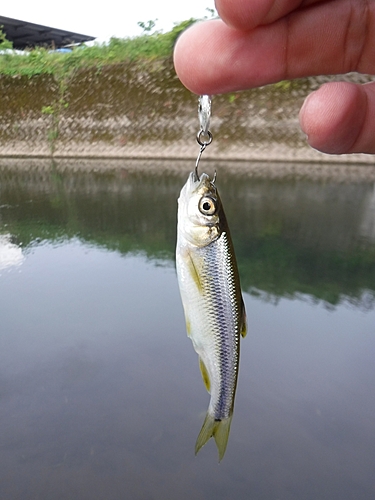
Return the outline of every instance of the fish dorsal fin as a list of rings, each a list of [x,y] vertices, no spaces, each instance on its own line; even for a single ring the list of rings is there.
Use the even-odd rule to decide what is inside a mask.
[[[243,339],[244,337],[245,339],[247,332],[247,319],[245,307],[244,302],[242,296],[241,299],[241,320],[240,333]]]
[[[210,393],[211,385],[211,383],[207,369],[204,363],[200,357],[199,358],[199,365],[202,376],[203,381],[208,393]]]

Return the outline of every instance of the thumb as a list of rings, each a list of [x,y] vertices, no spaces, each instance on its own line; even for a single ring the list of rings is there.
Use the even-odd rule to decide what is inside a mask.
[[[320,89],[309,95],[302,106],[300,113],[300,122],[302,130],[307,136],[307,140],[312,147],[326,153],[334,154],[355,153],[375,153],[375,82],[362,85],[344,82],[332,82],[323,85]]]

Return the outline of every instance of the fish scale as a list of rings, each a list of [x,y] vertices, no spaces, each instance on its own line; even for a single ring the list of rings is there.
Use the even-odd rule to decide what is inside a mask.
[[[236,379],[237,351],[233,351],[232,346],[241,332],[235,327],[238,313],[233,307],[232,292],[233,282],[229,258],[227,254],[228,250],[228,245],[225,232],[219,239],[212,243],[206,250],[206,264],[204,278],[209,275],[210,279],[204,280],[209,285],[205,293],[212,299],[207,301],[210,320],[208,324],[211,331],[217,330],[218,334],[215,338],[216,354],[220,359],[218,365],[219,373],[217,377],[219,379],[218,396],[217,401],[212,401],[214,416],[216,421],[229,417],[232,405],[232,396],[235,389]],[[225,257],[223,266],[221,257]]]

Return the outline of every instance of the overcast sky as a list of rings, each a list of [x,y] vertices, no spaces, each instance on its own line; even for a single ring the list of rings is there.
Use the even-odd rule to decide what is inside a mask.
[[[145,22],[158,19],[156,28],[167,32],[174,24],[192,17],[201,18],[208,14],[206,8],[214,8],[214,0],[105,0],[101,2],[82,0],[66,0],[59,2],[54,2],[50,0],[19,0],[14,2],[1,1],[0,15],[75,32],[96,37],[101,41],[108,39],[112,36],[121,37],[129,37],[139,35],[142,30],[137,26],[138,21]]]

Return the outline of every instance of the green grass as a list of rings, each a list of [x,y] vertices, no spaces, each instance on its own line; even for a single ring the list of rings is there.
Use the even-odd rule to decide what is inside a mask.
[[[197,20],[189,19],[178,24],[170,31],[166,33],[157,32],[152,34],[145,33],[137,37],[131,38],[111,38],[108,43],[98,44],[91,46],[81,46],[73,48],[71,52],[65,53],[56,52],[48,48],[37,48],[21,53],[11,50],[12,45],[0,30],[0,75],[17,76],[25,76],[30,77],[42,74],[49,74],[55,76],[57,80],[68,77],[80,69],[91,67],[96,67],[100,69],[106,65],[117,64],[125,62],[143,62],[172,56],[174,45],[179,35],[188,27]]]

